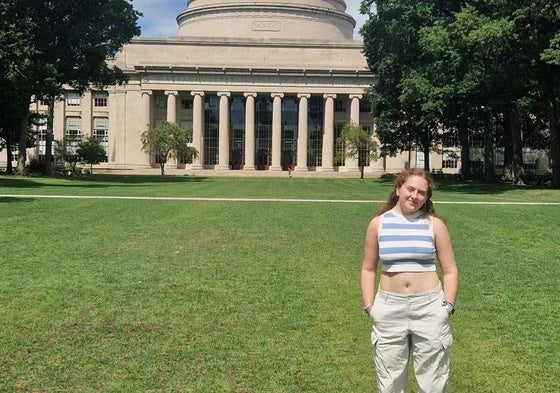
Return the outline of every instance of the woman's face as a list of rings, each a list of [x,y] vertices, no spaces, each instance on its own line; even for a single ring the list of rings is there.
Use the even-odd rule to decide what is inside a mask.
[[[426,201],[428,197],[429,186],[427,180],[420,176],[414,175],[410,175],[400,187],[396,189],[396,193],[398,200],[395,207],[401,214],[408,215],[414,214],[419,211]]]

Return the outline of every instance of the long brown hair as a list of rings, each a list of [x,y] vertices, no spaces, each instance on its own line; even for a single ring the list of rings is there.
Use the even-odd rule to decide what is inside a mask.
[[[380,215],[392,209],[396,204],[398,200],[397,191],[406,181],[411,176],[419,176],[426,180],[428,185],[427,196],[426,200],[420,210],[424,215],[435,215],[435,209],[431,200],[432,192],[435,187],[433,179],[429,172],[419,168],[411,168],[398,174],[395,179],[393,189],[388,199],[382,207],[378,210],[377,215]]]

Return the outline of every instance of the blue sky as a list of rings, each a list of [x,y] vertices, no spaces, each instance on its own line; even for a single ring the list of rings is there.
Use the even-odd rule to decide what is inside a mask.
[[[135,9],[145,14],[139,21],[142,31],[142,37],[161,37],[174,36],[178,35],[178,28],[175,17],[182,11],[186,9],[187,0],[133,0],[133,5]],[[354,39],[361,39],[358,33],[359,27],[363,24],[365,17],[359,13],[360,0],[346,0],[347,8],[346,12],[352,16],[358,22],[354,33]]]

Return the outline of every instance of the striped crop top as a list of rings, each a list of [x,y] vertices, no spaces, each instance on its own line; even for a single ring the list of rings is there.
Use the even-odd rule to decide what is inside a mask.
[[[383,261],[382,271],[387,272],[413,272],[436,271],[435,261],[436,255],[432,222],[430,216],[424,216],[422,212],[411,216],[404,216],[393,209],[386,212],[380,216],[378,239],[379,249],[379,258]]]

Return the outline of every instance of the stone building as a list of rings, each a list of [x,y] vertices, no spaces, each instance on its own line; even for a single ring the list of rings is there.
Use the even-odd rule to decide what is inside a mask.
[[[106,161],[98,166],[107,169],[148,169],[156,166],[158,158],[142,151],[140,135],[148,127],[154,127],[165,120],[193,131],[192,144],[200,154],[193,163],[185,163],[180,159],[168,161],[166,168],[186,171],[207,170],[278,171],[292,169],[297,172],[358,172],[357,160],[349,159],[336,165],[332,161],[337,149],[336,138],[345,124],[356,123],[373,133],[372,119],[363,92],[376,81],[368,69],[361,42],[352,38],[356,21],[347,12],[344,0],[187,0],[187,9],[177,16],[178,36],[163,38],[134,38],[111,61],[127,73],[130,79],[125,86],[111,86],[102,91],[88,91],[83,96],[71,91],[55,107],[54,138],[78,141],[90,135],[100,139],[107,153]],[[402,170],[406,165],[423,166],[423,156],[414,152],[408,152],[400,156],[369,163],[365,171],[375,174]],[[434,154],[430,161],[434,170],[458,172],[456,158]],[[29,157],[41,158],[45,153],[45,126],[40,126],[37,146],[29,151]],[[38,104],[32,109],[44,113],[47,108]],[[0,161],[7,160],[3,152]]]

